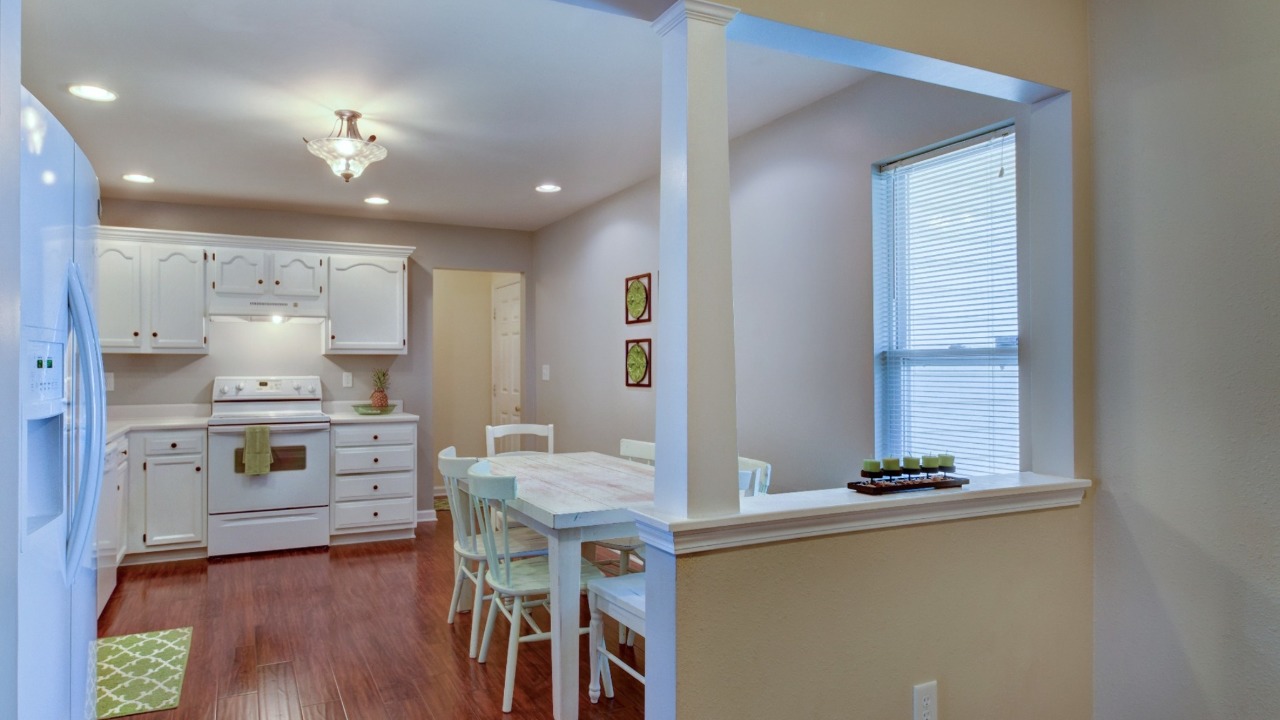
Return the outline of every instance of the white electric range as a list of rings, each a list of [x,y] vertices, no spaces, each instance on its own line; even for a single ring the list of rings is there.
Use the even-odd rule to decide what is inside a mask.
[[[208,555],[213,556],[328,545],[329,539],[330,420],[321,410],[321,384],[318,376],[273,376],[269,377],[216,377],[212,387],[212,410],[208,430]],[[256,475],[247,474],[243,456],[247,428],[264,425],[269,432],[272,461],[268,472]]]

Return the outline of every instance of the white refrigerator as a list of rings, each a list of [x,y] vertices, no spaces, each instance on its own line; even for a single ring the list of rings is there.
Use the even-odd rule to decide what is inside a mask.
[[[92,549],[103,462],[105,415],[102,363],[94,312],[99,198],[97,180],[89,163],[63,126],[24,88],[21,101],[20,226],[21,343],[17,587],[17,720],[95,718],[96,556]]]

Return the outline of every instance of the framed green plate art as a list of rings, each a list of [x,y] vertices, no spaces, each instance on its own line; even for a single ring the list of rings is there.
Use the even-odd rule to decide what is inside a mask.
[[[624,300],[626,315],[626,324],[632,324],[649,322],[651,318],[651,273],[643,274],[626,278]]]
[[[629,387],[652,387],[652,339],[630,339],[626,341],[625,366],[625,384]]]

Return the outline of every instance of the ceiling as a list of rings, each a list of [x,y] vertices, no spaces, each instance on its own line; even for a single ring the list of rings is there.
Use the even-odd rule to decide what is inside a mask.
[[[540,228],[658,172],[661,41],[646,21],[551,0],[388,0],[356,4],[331,0],[204,0],[195,3],[140,0],[27,0],[24,4],[23,82],[70,130],[95,166],[104,196],[324,213],[525,230]],[[730,134],[738,135],[859,81],[865,72],[733,42],[729,48]],[[346,185],[305,149],[301,139],[327,136],[341,107],[365,113],[359,129],[388,148],[389,156]],[[100,84],[120,94],[115,103],[92,103],[66,93],[72,83]],[[140,187],[119,179],[127,172],[155,176],[155,184]],[[535,193],[533,187],[545,181],[564,186],[558,194]],[[392,204],[375,208],[362,203],[370,195],[386,196]]]

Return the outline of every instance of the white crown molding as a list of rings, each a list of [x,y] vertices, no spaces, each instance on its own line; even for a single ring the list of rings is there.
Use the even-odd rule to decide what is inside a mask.
[[[651,24],[658,36],[665,36],[684,21],[695,20],[725,27],[740,12],[737,8],[700,0],[679,0],[670,7]]]
[[[193,232],[107,226],[99,226],[98,239],[109,240],[151,242],[196,246],[204,248],[223,247],[244,247],[268,250],[276,249],[331,254],[390,256],[403,259],[408,258],[415,248],[408,246],[339,242]]]
[[[1078,506],[1092,483],[1088,480],[1053,477],[1031,473],[1018,473],[977,479],[957,490],[929,491],[880,496],[860,495],[851,490],[835,489],[760,496],[742,499],[742,513],[714,518],[680,519],[662,516],[651,508],[634,509],[639,536],[645,543],[674,555],[679,555],[853,532],[1056,508]]]

